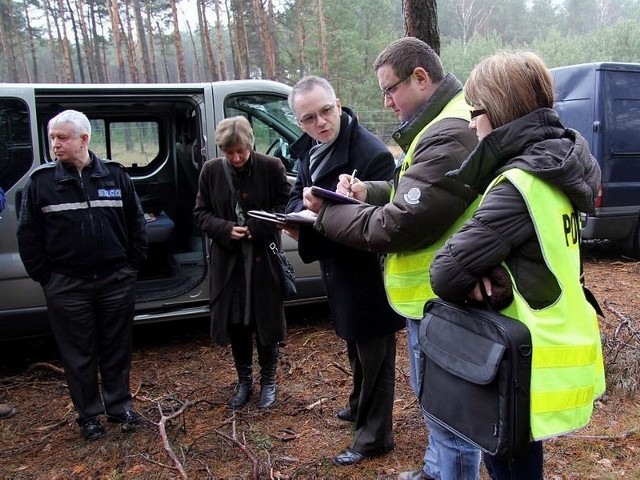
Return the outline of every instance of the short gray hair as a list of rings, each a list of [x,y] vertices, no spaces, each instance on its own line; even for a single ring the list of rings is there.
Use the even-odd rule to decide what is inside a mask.
[[[48,121],[48,132],[54,127],[64,123],[69,123],[73,125],[75,133],[79,135],[86,134],[90,136],[91,134],[91,125],[87,116],[81,112],[74,110],[65,110]]]
[[[288,96],[288,102],[291,109],[295,112],[294,104],[295,100],[295,96],[301,93],[309,92],[319,85],[328,95],[331,101],[335,103],[336,99],[335,91],[329,81],[324,78],[316,76],[306,76],[299,80],[293,87]]]

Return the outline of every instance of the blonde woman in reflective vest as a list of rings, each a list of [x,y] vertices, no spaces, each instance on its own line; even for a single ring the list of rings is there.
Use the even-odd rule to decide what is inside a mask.
[[[491,296],[493,284],[485,275],[499,265],[506,267],[512,284],[513,300],[502,312],[525,323],[531,331],[533,346],[530,414],[532,442],[527,454],[511,462],[485,454],[485,463],[492,479],[543,479],[543,439],[580,429],[590,421],[594,400],[603,394],[605,387],[600,335],[595,311],[585,298],[580,281],[580,245],[579,212],[592,212],[600,170],[589,152],[587,142],[575,131],[564,128],[553,108],[554,90],[549,70],[538,56],[529,52],[504,52],[487,57],[474,68],[465,86],[466,99],[473,106],[471,127],[481,142],[460,169],[448,174],[485,193],[476,212],[436,255],[431,267],[431,283],[435,294],[449,301],[481,300],[480,281]]]

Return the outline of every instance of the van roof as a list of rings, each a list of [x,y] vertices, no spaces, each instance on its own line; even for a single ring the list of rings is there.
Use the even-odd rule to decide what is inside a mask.
[[[185,83],[129,83],[125,84],[115,83],[102,84],[76,83],[59,84],[55,83],[0,83],[0,90],[21,89],[33,89],[36,95],[47,94],[54,94],[66,91],[81,91],[105,93],[109,92],[118,93],[125,91],[132,93],[138,92],[143,93],[155,92],[162,90],[174,93],[201,91],[210,86],[215,90],[230,91],[262,90],[271,91],[282,91],[283,87],[287,90],[291,88],[277,81],[248,79],[246,80],[230,80],[213,82]]]
[[[612,62],[592,62],[590,63],[585,63],[566,66],[556,67],[551,69],[552,72],[581,71],[586,72],[588,71],[605,70],[640,71],[640,63]]]

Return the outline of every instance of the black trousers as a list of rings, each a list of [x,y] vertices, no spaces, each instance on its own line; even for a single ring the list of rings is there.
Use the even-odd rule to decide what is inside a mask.
[[[131,398],[129,378],[131,362],[133,317],[137,271],[129,267],[125,267],[105,277],[94,280],[81,279],[55,273],[44,288],[52,328],[62,360],[72,400],[80,420],[104,413],[115,414],[131,409]],[[98,371],[101,377],[101,388],[98,378]]]
[[[349,408],[356,418],[355,433],[351,448],[356,451],[365,455],[377,455],[393,448],[392,413],[394,401],[395,377],[396,333],[385,336],[361,341],[347,342],[347,351],[353,375],[353,388],[349,398]]]

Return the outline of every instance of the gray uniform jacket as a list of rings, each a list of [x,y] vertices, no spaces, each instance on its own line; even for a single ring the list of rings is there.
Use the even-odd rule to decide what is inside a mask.
[[[390,203],[391,182],[367,182],[369,205],[324,205],[314,226],[330,239],[347,245],[381,253],[414,251],[429,245],[439,239],[476,196],[476,192],[453,179],[445,177],[446,173],[459,167],[476,145],[477,141],[475,134],[469,130],[467,121],[456,118],[448,118],[437,122],[428,128],[422,136],[414,153],[412,163],[398,182],[398,169],[395,178],[396,191],[393,199]],[[450,74],[444,80],[429,100],[412,119],[401,126],[393,135],[397,143],[406,151],[417,134],[441,112],[446,105],[462,90],[462,84]],[[416,203],[407,194],[412,188],[420,192],[419,199]]]
[[[514,275],[517,287],[532,307],[541,309],[554,301],[561,292],[557,282],[546,266],[525,201],[513,185],[505,181],[490,190],[473,216],[446,244],[437,254],[431,267],[431,281],[434,291],[439,297],[451,301],[464,301],[478,280],[488,269],[505,261]],[[590,154],[586,140],[576,131],[564,128],[554,110],[540,109],[494,130],[484,138],[459,170],[450,174],[450,178],[455,178],[482,192],[499,173],[512,168],[519,168],[561,188],[576,208],[583,212],[592,212],[600,174],[598,164]]]

